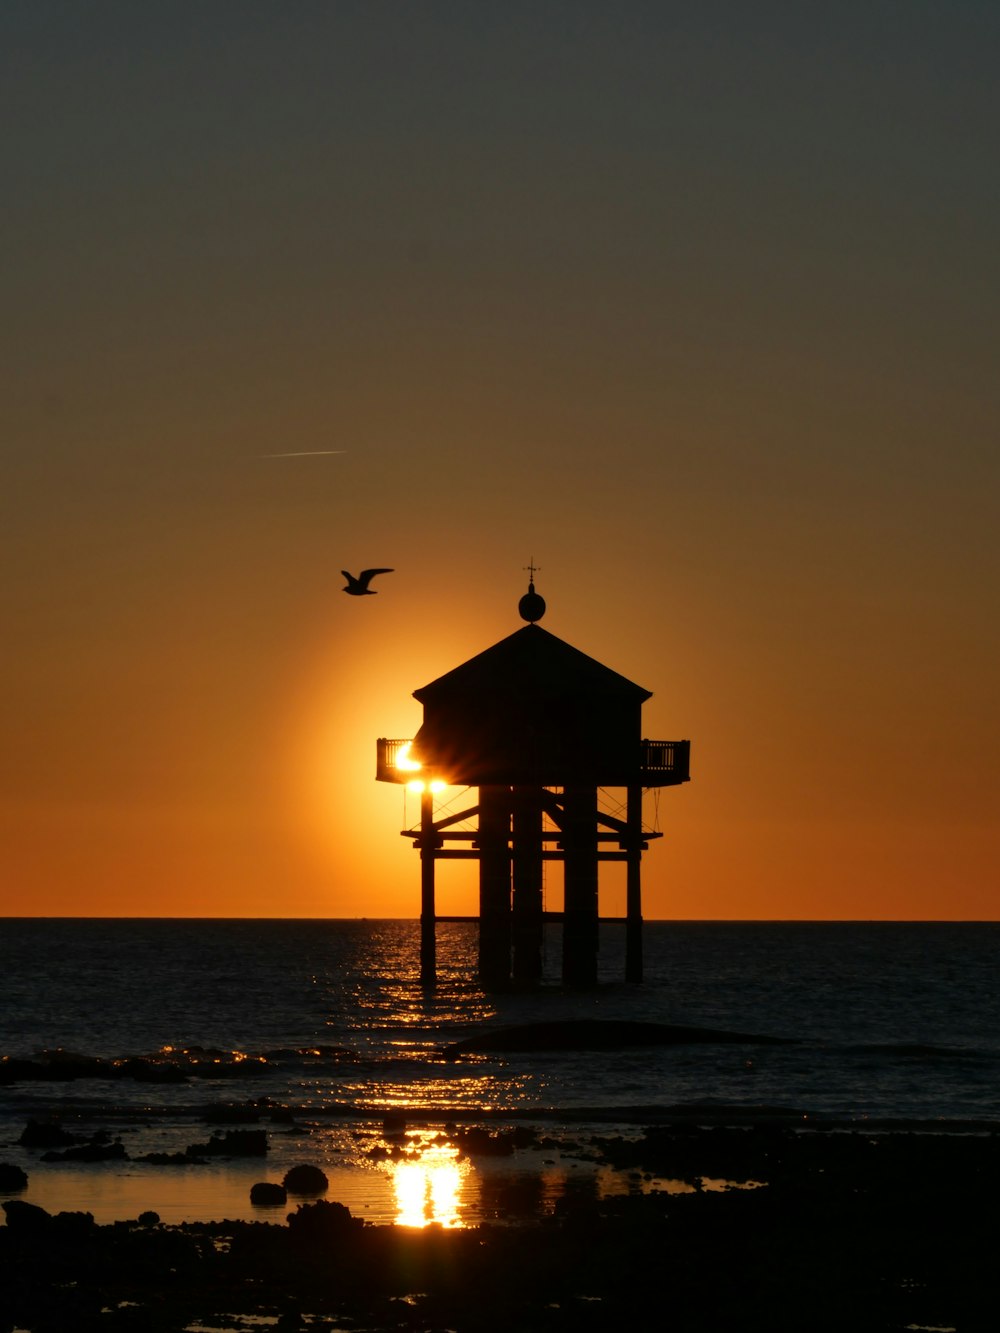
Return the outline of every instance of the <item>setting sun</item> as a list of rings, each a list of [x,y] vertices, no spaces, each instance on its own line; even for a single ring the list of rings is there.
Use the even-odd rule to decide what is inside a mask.
[[[394,766],[401,771],[412,772],[419,771],[422,766],[420,762],[410,757],[410,752],[412,745],[412,741],[408,741],[400,748],[395,757]]]

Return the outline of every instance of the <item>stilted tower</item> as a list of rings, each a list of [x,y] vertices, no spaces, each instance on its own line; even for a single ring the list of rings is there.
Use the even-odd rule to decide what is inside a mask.
[[[376,779],[388,782],[424,781],[419,827],[403,830],[421,856],[421,976],[426,985],[435,982],[437,920],[435,905],[435,862],[442,859],[476,859],[479,863],[479,975],[488,990],[540,979],[543,920],[562,921],[564,985],[589,986],[597,982],[599,862],[626,862],[626,980],[642,980],[641,854],[658,834],[642,829],[643,789],[688,782],[690,741],[652,741],[642,738],[641,706],[651,693],[539,627],[545,608],[532,579],[518,609],[527,625],[414,693],[424,708],[424,721],[413,741],[378,739]],[[433,781],[478,789],[478,799],[464,810],[435,819]],[[543,862],[560,860],[565,868],[563,912],[543,910]],[[624,818],[600,810],[598,789],[625,788]]]

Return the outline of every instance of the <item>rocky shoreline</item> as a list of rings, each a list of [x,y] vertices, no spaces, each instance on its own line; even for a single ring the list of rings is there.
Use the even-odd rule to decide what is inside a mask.
[[[298,1205],[284,1222],[220,1222],[163,1227],[154,1214],[101,1227],[83,1213],[50,1214],[21,1199],[9,1200],[0,1234],[0,1333],[179,1332],[193,1328],[251,1329],[264,1318],[280,1329],[525,1330],[629,1329],[831,1331],[930,1329],[961,1332],[995,1328],[995,1246],[982,1212],[1000,1184],[1000,1135],[897,1132],[801,1132],[779,1125],[712,1127],[653,1125],[640,1138],[590,1138],[585,1149],[620,1170],[629,1188],[605,1198],[583,1176],[544,1219],[533,1215],[523,1178],[495,1181],[497,1208],[508,1224],[454,1229],[367,1225],[339,1203],[323,1200]],[[688,1192],[668,1193],[654,1188],[661,1176],[689,1182]],[[709,1180],[737,1182],[753,1188],[708,1189]]]

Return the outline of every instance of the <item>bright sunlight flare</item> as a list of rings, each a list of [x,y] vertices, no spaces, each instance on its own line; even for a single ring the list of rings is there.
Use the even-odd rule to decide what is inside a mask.
[[[469,1164],[458,1160],[458,1150],[450,1145],[431,1145],[417,1157],[399,1160],[390,1164],[396,1203],[396,1225],[422,1227],[435,1223],[447,1229],[464,1226],[459,1214],[460,1195],[463,1179],[470,1170]]]

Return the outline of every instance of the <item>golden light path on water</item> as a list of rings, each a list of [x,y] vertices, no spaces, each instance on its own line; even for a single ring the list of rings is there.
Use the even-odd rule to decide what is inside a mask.
[[[303,1084],[304,1102],[317,1106],[342,1103],[359,1107],[369,1114],[408,1113],[425,1117],[429,1114],[439,1115],[442,1120],[448,1120],[449,1109],[468,1111],[473,1108],[485,1114],[492,1114],[498,1107],[498,1090],[492,1073],[477,1074],[470,1071],[450,1077],[429,1076],[405,1081],[384,1080],[376,1089],[370,1081],[345,1078],[334,1087],[318,1080]],[[527,1076],[509,1079],[503,1090],[503,1105],[509,1111],[538,1102],[538,1087]]]

